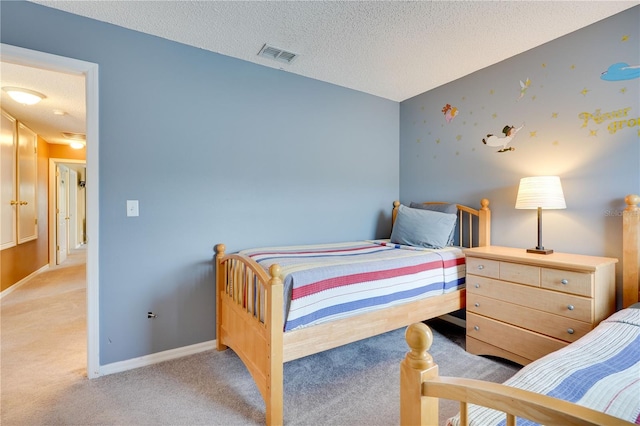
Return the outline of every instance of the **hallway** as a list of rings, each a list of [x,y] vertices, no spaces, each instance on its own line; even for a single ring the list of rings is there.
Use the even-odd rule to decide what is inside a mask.
[[[34,410],[32,403],[38,400],[39,393],[46,390],[49,395],[53,389],[64,389],[85,378],[87,361],[86,346],[86,246],[72,251],[66,261],[35,276],[1,299],[1,346],[0,369],[2,380],[0,384],[1,404],[0,413],[4,414],[10,411],[15,415],[22,410]]]

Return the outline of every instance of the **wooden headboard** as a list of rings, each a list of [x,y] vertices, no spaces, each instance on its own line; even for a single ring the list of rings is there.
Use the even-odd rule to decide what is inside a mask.
[[[640,301],[640,208],[638,205],[640,202],[640,196],[636,194],[631,194],[626,196],[625,201],[627,206],[623,212],[623,254],[622,258],[623,276],[623,307],[627,307],[632,304]]]

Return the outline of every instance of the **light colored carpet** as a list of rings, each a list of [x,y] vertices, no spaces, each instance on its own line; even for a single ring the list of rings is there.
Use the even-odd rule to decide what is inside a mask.
[[[264,425],[264,403],[248,372],[232,351],[211,351],[147,367],[90,380],[86,378],[86,304],[84,251],[75,251],[66,263],[40,274],[2,299],[1,345],[0,419],[3,426],[26,425]],[[399,364],[407,350],[402,329],[287,363],[284,369],[285,423],[292,425],[399,425]],[[506,380],[518,370],[518,366],[505,361],[470,355],[464,351],[464,330],[439,320],[428,321],[434,332],[434,343],[430,352],[439,365],[441,375],[470,377],[499,382]],[[457,403],[441,402],[441,421],[457,412]]]

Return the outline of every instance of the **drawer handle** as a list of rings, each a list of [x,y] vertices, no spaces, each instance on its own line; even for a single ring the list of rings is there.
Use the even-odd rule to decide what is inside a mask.
[[[479,326],[475,325],[477,326],[474,326],[474,330],[477,331],[479,331]]]
[[[484,269],[484,265],[478,265],[478,269],[480,270]]]
[[[480,284],[476,283],[475,286],[475,288],[480,288]]]
[[[480,304],[476,302],[474,306],[477,307],[481,306],[480,305]]]
[[[562,279],[561,282],[561,284],[566,285],[570,282],[566,279]]]
[[[567,306],[568,310],[572,311],[573,309],[574,311],[574,307],[573,305],[569,305]]]
[[[570,329],[567,329],[567,333],[572,335],[573,333],[574,335],[574,330],[572,328],[568,328]]]

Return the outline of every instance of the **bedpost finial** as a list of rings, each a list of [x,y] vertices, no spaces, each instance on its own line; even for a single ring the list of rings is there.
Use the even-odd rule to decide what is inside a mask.
[[[281,268],[277,263],[276,265],[275,263],[270,266],[269,271],[272,278],[280,278],[281,276]]]
[[[223,244],[218,244],[216,245],[215,245],[214,249],[216,253],[217,254],[222,256],[225,254],[226,246]]]
[[[405,338],[411,350],[406,355],[406,360],[411,367],[417,369],[425,369],[431,367],[433,364],[432,356],[427,353],[433,342],[433,334],[429,327],[425,324],[420,322],[421,323],[415,323],[408,326],[405,333]]]
[[[481,201],[481,206],[483,210],[489,209],[488,208],[489,204],[489,200],[487,198],[483,198]]]
[[[625,197],[625,201],[627,205],[627,209],[630,210],[634,210],[639,209],[638,205],[640,202],[640,195],[634,194],[630,194]]]
[[[394,201],[393,204],[394,208],[395,208],[399,207],[400,203],[398,200]]]

